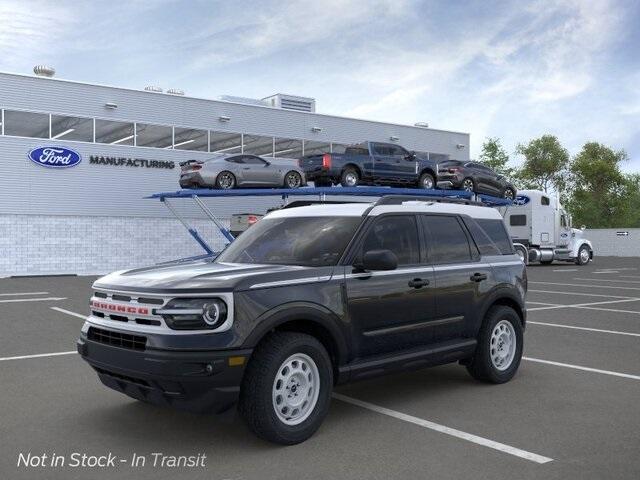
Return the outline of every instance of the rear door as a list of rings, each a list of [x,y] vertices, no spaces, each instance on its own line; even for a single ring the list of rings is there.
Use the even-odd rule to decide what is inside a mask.
[[[437,342],[457,338],[474,336],[477,323],[477,315],[483,294],[488,290],[492,275],[490,264],[481,264],[479,252],[461,219],[454,215],[421,215],[420,220],[428,243],[427,255],[434,268],[436,304],[436,316],[439,322]]]
[[[389,214],[373,218],[355,247],[352,264],[346,266],[345,281],[348,316],[353,330],[354,338],[358,339],[357,356],[361,357],[410,348],[428,343],[430,334],[428,324],[435,317],[435,300],[433,286],[433,268],[422,263],[423,254],[420,248],[420,235],[415,214]],[[352,265],[357,265],[365,252],[377,249],[388,249],[395,253],[398,259],[398,269],[389,271],[361,272]]]
[[[393,177],[393,169],[392,165],[395,163],[395,159],[392,154],[391,150],[387,144],[377,143],[371,143],[371,152],[373,159],[374,167],[373,171],[374,175],[374,180],[387,180]]]

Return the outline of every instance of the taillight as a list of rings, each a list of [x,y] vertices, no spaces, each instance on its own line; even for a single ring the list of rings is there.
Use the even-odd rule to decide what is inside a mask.
[[[449,168],[448,171],[450,173],[455,173],[459,171],[459,168],[455,167],[456,168]]]
[[[331,155],[329,154],[323,154],[322,161],[322,167],[326,169],[330,169],[331,167]]]
[[[200,164],[195,164],[190,167],[191,170],[200,170],[202,167],[202,165]]]
[[[249,226],[254,224],[258,221],[258,217],[254,215],[249,215],[247,218],[247,222]]]

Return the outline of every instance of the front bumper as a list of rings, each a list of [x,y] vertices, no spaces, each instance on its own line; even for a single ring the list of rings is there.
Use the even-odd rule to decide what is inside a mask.
[[[130,397],[151,403],[196,412],[207,412],[220,413],[230,408],[237,402],[244,370],[251,354],[251,349],[235,350],[182,351],[148,349],[144,350],[136,350],[109,345],[88,339],[87,334],[83,333],[77,341],[77,352],[94,368],[103,384]],[[240,365],[240,356],[244,359]]]

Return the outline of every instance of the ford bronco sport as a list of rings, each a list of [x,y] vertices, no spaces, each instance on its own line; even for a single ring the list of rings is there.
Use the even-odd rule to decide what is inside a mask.
[[[262,438],[282,444],[300,443],[316,432],[328,410],[333,386],[390,372],[459,361],[478,380],[500,384],[513,378],[522,356],[527,280],[525,266],[515,253],[499,212],[488,207],[387,196],[373,204],[363,203],[302,206],[272,211],[226,248],[214,261],[210,259],[116,272],[96,280],[88,316],[76,346],[105,385],[142,401],[198,411],[221,412],[236,405],[251,429]]]

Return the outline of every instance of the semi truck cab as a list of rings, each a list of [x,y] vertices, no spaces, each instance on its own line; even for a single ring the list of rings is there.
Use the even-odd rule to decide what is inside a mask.
[[[551,264],[554,260],[572,262],[581,265],[589,263],[593,258],[593,248],[591,243],[584,235],[584,228],[578,229],[572,227],[571,217],[561,204],[558,198],[538,190],[524,190],[519,192],[512,205],[500,208],[517,252],[526,263],[534,263]]]

